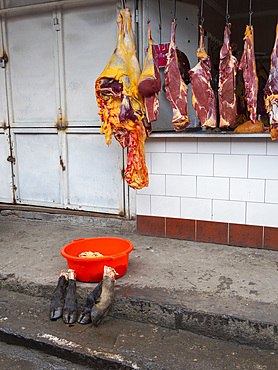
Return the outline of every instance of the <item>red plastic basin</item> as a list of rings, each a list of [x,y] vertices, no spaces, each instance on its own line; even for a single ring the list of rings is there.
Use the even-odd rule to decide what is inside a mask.
[[[118,274],[116,278],[123,276],[126,272],[128,267],[129,254],[133,249],[133,244],[128,240],[120,238],[108,237],[100,237],[96,238],[86,238],[74,240],[70,243],[66,245],[61,249],[61,255],[67,259],[68,268],[76,271],[78,280],[85,282],[98,282],[102,281],[104,268],[105,265],[114,268]],[[89,251],[102,253],[103,257],[91,258],[78,257],[80,253]]]

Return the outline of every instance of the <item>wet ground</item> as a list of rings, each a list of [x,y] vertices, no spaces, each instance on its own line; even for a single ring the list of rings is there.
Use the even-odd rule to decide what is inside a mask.
[[[186,369],[221,370],[245,369],[250,370],[263,369],[276,370],[278,366],[278,354],[273,351],[267,351],[205,337],[181,330],[177,331],[153,325],[138,323],[126,320],[121,320],[108,316],[100,326],[96,328],[89,325],[65,325],[61,319],[54,321],[49,321],[49,300],[41,298],[33,297],[18,293],[0,290],[0,339],[5,342],[12,343],[12,346],[0,342],[0,361],[1,369],[81,369],[85,368],[100,369],[149,369],[182,370]],[[19,348],[13,344],[26,346],[30,349]],[[58,360],[54,355],[61,356]]]
[[[11,345],[4,342],[0,342],[0,366],[2,370],[65,370],[84,370],[88,368],[82,365],[74,364],[66,360],[58,358],[54,356],[49,355],[42,352],[30,349],[20,346]]]

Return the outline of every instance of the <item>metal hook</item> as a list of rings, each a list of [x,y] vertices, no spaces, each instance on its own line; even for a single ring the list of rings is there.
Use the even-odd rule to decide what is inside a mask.
[[[122,8],[125,9],[126,7],[125,0],[122,0]]]
[[[172,0],[172,19],[175,20],[176,20],[176,0]]]
[[[229,13],[229,4],[228,0],[227,0],[226,7],[226,25],[228,25],[230,16]]]
[[[158,0],[158,4],[159,16],[159,42],[161,45],[161,35],[162,27],[161,22],[162,24],[161,17],[161,7],[160,0]]]
[[[200,22],[202,28],[203,26],[204,21],[203,12],[203,0],[201,0],[201,4],[200,15]]]
[[[249,25],[251,28],[252,20],[252,18],[251,20],[253,12],[252,9],[252,0],[250,0],[249,13]]]

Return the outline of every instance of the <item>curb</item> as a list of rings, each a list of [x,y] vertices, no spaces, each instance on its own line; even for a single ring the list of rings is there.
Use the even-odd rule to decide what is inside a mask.
[[[48,343],[48,342],[24,336],[18,333],[13,333],[6,330],[0,328],[0,341],[10,344],[14,345],[23,346],[29,349],[37,350],[50,355],[58,357],[71,362],[98,370],[106,370],[120,369],[127,370],[134,369],[138,368],[128,364],[123,360],[118,360],[115,358],[111,358],[108,353],[106,357],[104,352],[95,354],[89,355],[79,350],[73,350],[61,345]]]
[[[113,305],[111,310],[109,316],[122,319],[154,325],[176,330],[182,330],[189,331],[193,333],[219,339],[258,347],[262,349],[273,350],[278,349],[278,325],[268,322],[262,322],[234,316],[209,313],[198,311],[175,305],[162,304],[142,299],[123,296],[116,293]],[[13,274],[3,277],[0,276],[0,287],[3,289],[50,299],[55,286],[32,283],[16,279]],[[89,292],[87,288],[80,288],[78,294],[79,306],[83,305]]]

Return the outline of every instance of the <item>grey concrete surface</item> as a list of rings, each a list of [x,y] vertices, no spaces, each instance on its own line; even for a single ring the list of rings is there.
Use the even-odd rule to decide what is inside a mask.
[[[180,330],[185,329],[193,332],[273,349],[278,348],[278,289],[277,278],[278,252],[256,249],[151,237],[139,235],[135,232],[134,221],[124,221],[110,218],[86,221],[74,216],[64,216],[5,210],[0,213],[0,245],[1,257],[0,261],[1,287],[17,291],[50,298],[61,270],[67,270],[67,263],[60,253],[61,248],[72,240],[97,236],[115,236],[126,238],[134,244],[134,249],[130,254],[128,270],[124,276],[118,279],[115,290],[116,296],[110,315],[115,317],[128,319]],[[79,302],[83,302],[94,284],[77,282]]]
[[[50,321],[48,317],[48,299],[39,297],[31,297],[26,295],[5,290],[0,300],[0,309],[3,313],[0,317],[0,359],[1,369],[57,369],[61,370],[70,369],[82,370],[81,366],[87,369],[102,370],[111,369],[162,370],[232,370],[236,369],[253,370],[257,369],[276,370],[278,362],[278,354],[272,351],[267,351],[205,337],[181,330],[175,330],[154,325],[108,317],[107,316],[99,327],[77,324],[65,325],[62,320]],[[13,344],[10,348],[5,345],[2,349],[1,343]],[[23,346],[29,347],[27,352],[23,350]],[[56,361],[53,355],[58,357]],[[21,367],[16,367],[17,363]]]

